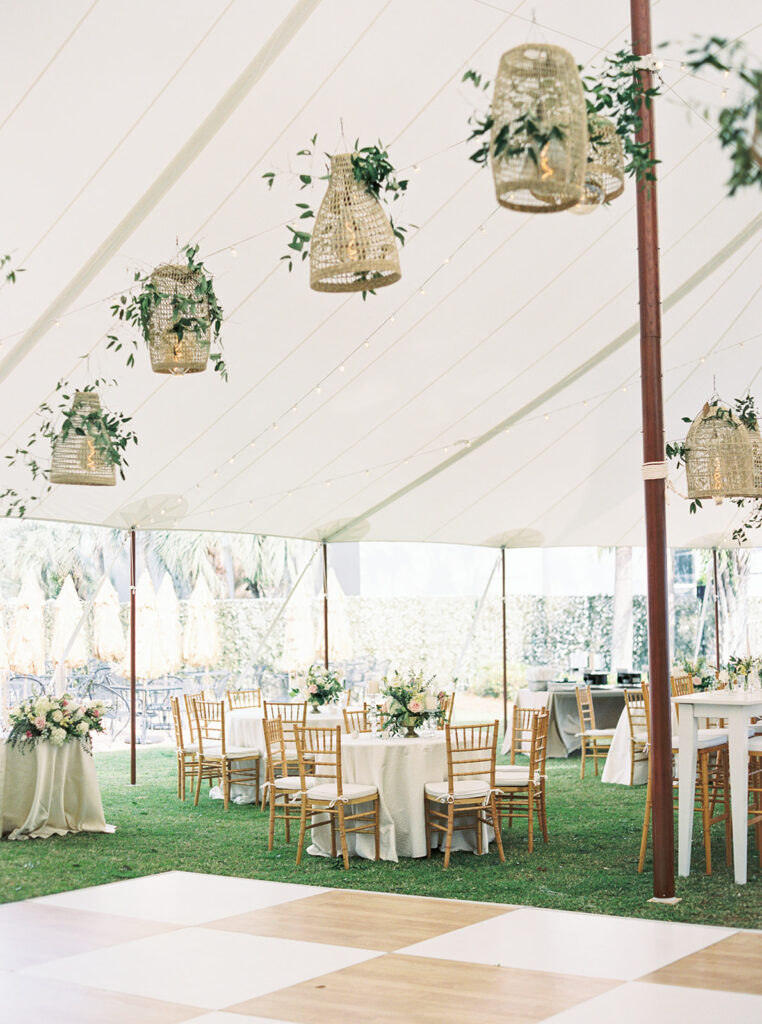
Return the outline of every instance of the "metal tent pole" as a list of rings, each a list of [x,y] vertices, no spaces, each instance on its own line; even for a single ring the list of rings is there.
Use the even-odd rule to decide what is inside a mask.
[[[507,621],[506,598],[506,558],[505,547],[501,547],[502,595],[502,657],[503,679],[503,714],[504,736],[507,732],[507,705],[508,699],[507,676]]]
[[[323,607],[324,629],[324,667],[328,671],[329,663],[329,642],[328,619],[328,552],[327,543],[324,541],[322,545],[323,553]]]
[[[653,891],[656,898],[673,898],[675,894],[674,865],[674,829],[672,795],[671,713],[666,519],[664,478],[644,479],[648,592],[649,675],[651,691],[651,759],[653,802]],[[656,180],[640,181],[637,188],[637,226],[640,315],[640,344],[644,463],[663,464],[665,459],[661,355],[661,313]],[[652,53],[650,0],[630,0],[633,52],[640,57]],[[654,109],[643,102],[641,109],[642,126],[636,140],[650,147],[651,155],[655,155]],[[638,73],[644,90],[652,88],[652,72],[640,69]]]
[[[130,785],[136,785],[136,745],[137,739],[136,716],[136,534],[133,526],[130,530]]]

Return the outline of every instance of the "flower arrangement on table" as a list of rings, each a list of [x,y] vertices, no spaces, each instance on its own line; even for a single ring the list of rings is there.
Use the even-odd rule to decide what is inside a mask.
[[[720,673],[720,683],[730,683],[731,688],[740,689],[758,689],[760,681],[760,660],[749,655],[745,658],[731,656],[726,670]]]
[[[7,742],[13,746],[19,745],[22,751],[42,741],[48,741],[56,747],[68,742],[78,741],[87,752],[92,752],[92,732],[104,732],[103,720],[107,709],[103,702],[96,700],[81,700],[67,693],[59,697],[50,697],[43,695],[26,699],[9,713],[11,727]]]
[[[309,669],[303,686],[291,691],[292,696],[304,695],[314,711],[321,707],[337,703],[345,688],[345,682],[333,671],[320,668],[312,664]]]
[[[414,736],[416,729],[428,722],[434,723],[443,720],[448,695],[445,691],[437,690],[434,685],[435,676],[425,679],[423,672],[410,671],[405,678],[395,670],[392,679],[384,677],[382,691],[385,698],[381,708],[385,716],[383,728],[396,735]]]

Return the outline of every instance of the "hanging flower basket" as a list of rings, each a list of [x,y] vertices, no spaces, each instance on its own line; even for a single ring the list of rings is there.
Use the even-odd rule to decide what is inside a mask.
[[[718,403],[711,405],[707,403],[691,425],[685,443],[685,457],[688,493],[690,499],[712,498],[719,504],[725,498],[757,497],[762,493],[758,486],[762,479],[762,450],[758,450],[756,458],[760,471],[755,481],[755,455],[752,434],[730,408]]]
[[[624,155],[622,141],[613,122],[596,114],[590,114],[588,120],[588,154],[582,199],[571,211],[575,213],[584,213],[591,212],[621,195],[624,190]]]
[[[588,140],[586,104],[581,79],[573,56],[562,47],[528,43],[504,53],[500,59],[491,110],[492,120],[490,158],[498,203],[508,208],[531,213],[555,212],[573,207],[581,201],[587,168]]]
[[[60,433],[53,442],[50,484],[60,484],[116,486],[115,464],[109,457],[110,442],[107,433],[98,426],[102,416],[101,402],[96,392],[90,391],[77,391],[72,399],[72,413],[66,434]]]
[[[152,370],[156,373],[179,375],[202,372],[206,369],[210,351],[211,327],[208,297],[203,289],[204,281],[202,272],[184,265],[161,265],[152,272],[151,281],[157,297],[151,309],[148,332],[148,341]]]
[[[331,160],[329,185],[316,217],[310,245],[310,285],[313,290],[325,292],[349,292],[374,290],[400,281],[401,273],[398,251],[392,227],[378,200],[353,176],[352,153],[334,155]]]

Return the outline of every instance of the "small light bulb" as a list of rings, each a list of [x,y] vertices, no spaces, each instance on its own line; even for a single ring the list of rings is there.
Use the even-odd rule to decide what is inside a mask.
[[[322,389],[320,385],[318,385],[315,390],[316,390],[316,393],[319,394],[321,393]]]
[[[287,496],[290,498],[292,497],[292,493],[293,492],[289,491]]]
[[[472,443],[469,439],[465,442],[465,446],[469,448],[470,448]]]
[[[213,509],[210,513],[210,517],[213,517],[215,513],[214,514],[214,510]]]
[[[730,73],[729,69],[725,69],[723,73],[723,77],[726,79],[729,77]]]
[[[277,422],[273,422],[272,428],[275,432],[276,431],[278,430],[278,426]]]
[[[443,450],[445,454],[446,453],[448,452],[448,448],[446,445]]]
[[[218,477],[219,473],[220,472],[216,469],[215,468],[213,475],[215,478]]]
[[[61,324],[59,319],[56,319],[54,326],[56,328],[60,328]]]
[[[368,348],[370,343],[367,339],[364,343],[364,348]]]
[[[627,386],[625,385],[623,386],[622,387],[622,392],[625,393],[627,392]]]
[[[705,357],[701,357],[700,359],[700,363],[703,364],[705,361]]]
[[[483,234],[487,232],[485,231],[487,230],[485,225],[481,225],[479,230],[481,231],[479,232]]]
[[[419,173],[421,169],[419,165],[415,164],[414,166],[413,164],[413,172],[417,174],[418,173]]]
[[[252,448],[256,447],[256,440],[253,439],[250,443],[250,445]]]
[[[232,258],[237,258],[238,252],[237,254],[237,250],[234,247],[230,249],[230,254]]]
[[[161,508],[163,509],[160,509],[160,515],[165,515],[165,509]]]
[[[370,473],[370,470],[368,469],[365,470],[365,474],[367,477]]]
[[[544,416],[544,418],[547,422],[549,419],[549,414],[546,413]]]
[[[725,89],[724,88],[721,92],[721,98],[725,99],[727,96],[727,90]]]
[[[343,372],[342,373],[345,371],[345,367],[343,363],[339,367],[339,372]]]
[[[392,323],[394,323],[396,318],[394,317],[396,316],[392,315],[389,318],[389,322]]]
[[[326,487],[330,487],[331,485],[331,481],[327,481],[326,483]]]
[[[404,464],[407,465],[409,463],[409,459],[406,458],[404,461]]]
[[[425,291],[422,287],[420,290],[420,294],[421,296],[425,296]]]
[[[449,264],[451,258],[447,257],[443,260],[443,265],[445,265]]]
[[[686,62],[681,62],[680,65],[680,71],[684,73],[687,69],[687,65],[684,63]]]
[[[296,414],[298,408],[296,404],[292,407],[292,413]]]
[[[505,428],[505,432],[507,435],[510,431],[510,426],[509,426]]]

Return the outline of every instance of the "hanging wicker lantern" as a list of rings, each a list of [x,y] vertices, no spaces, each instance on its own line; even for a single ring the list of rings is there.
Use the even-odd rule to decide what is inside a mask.
[[[685,444],[685,453],[688,497],[701,499],[712,498],[719,504],[726,497],[757,497],[754,467],[754,455],[751,434],[729,407],[718,404],[706,404],[689,429]]]
[[[71,422],[71,429],[64,440],[60,434],[53,442],[52,459],[49,479],[51,484],[62,484],[112,486],[116,484],[115,466],[110,462],[102,450],[97,447],[92,437],[75,433],[76,429],[82,427],[87,416],[95,411],[100,412],[101,406],[97,393],[90,391],[83,392],[77,391],[71,404],[74,415]]]
[[[624,155],[622,141],[612,121],[591,113],[588,119],[588,149],[587,164],[582,198],[578,204],[572,208],[572,213],[588,213],[620,196],[624,189]]]
[[[201,280],[201,273],[180,265],[162,265],[155,269],[151,276],[151,283],[163,297],[151,309],[149,325],[149,348],[152,371],[158,373],[180,375],[205,371],[210,349],[210,332],[209,303],[205,295],[196,295],[196,288]],[[179,314],[207,324],[205,330],[196,332],[193,328],[185,328],[181,338],[174,327]],[[193,299],[186,313],[175,313],[173,301],[176,297],[182,300]]]
[[[537,213],[555,212],[573,207],[582,199],[587,165],[588,143],[586,104],[581,79],[573,56],[563,48],[551,45],[526,43],[503,54],[500,60],[491,109],[493,120],[490,145],[490,159],[498,202],[509,209]],[[541,135],[547,135],[554,127],[562,135],[548,140],[538,154],[528,151],[533,140],[517,123],[524,115],[537,124]],[[508,150],[522,146],[521,153],[510,155],[504,150],[495,157],[495,144],[502,131],[504,139],[506,130],[509,134]]]
[[[312,289],[325,292],[348,292],[374,290],[400,281],[401,271],[396,242],[391,225],[378,200],[367,191],[363,184],[354,178],[350,154],[339,154],[331,158],[330,178],[328,188],[317,214],[310,244],[310,285]]]

